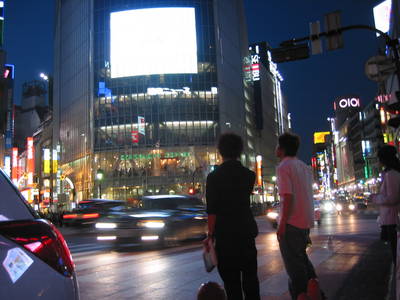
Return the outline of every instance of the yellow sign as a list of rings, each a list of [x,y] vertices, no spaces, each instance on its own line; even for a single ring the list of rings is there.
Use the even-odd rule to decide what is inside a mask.
[[[324,142],[326,142],[325,138],[326,136],[332,134],[329,132],[315,132],[314,135],[314,144],[326,143]]]

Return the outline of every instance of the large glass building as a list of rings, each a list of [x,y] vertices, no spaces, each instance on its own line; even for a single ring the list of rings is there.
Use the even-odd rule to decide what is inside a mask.
[[[144,194],[204,192],[205,178],[212,168],[220,163],[215,144],[219,135],[226,131],[233,131],[242,136],[245,142],[245,152],[241,161],[249,167],[255,168],[256,156],[260,153],[255,116],[252,81],[245,81],[244,65],[249,55],[243,4],[241,0],[123,0],[57,0],[54,88],[54,111],[57,124],[54,128],[54,149],[59,149],[61,162],[56,181],[57,192],[75,201],[91,197],[133,200]]]

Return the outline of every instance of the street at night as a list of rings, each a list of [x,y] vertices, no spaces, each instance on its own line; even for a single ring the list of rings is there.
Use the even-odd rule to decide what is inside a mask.
[[[80,234],[78,229],[62,228],[70,247],[76,267],[82,300],[111,299],[195,299],[198,288],[203,283],[211,280],[222,283],[215,269],[211,274],[205,271],[202,259],[201,242],[188,242],[176,247],[161,249],[144,249],[132,245],[116,248],[97,243],[94,237]],[[364,295],[365,298],[354,298],[354,283],[348,280],[352,269],[362,260],[365,253],[372,244],[380,243],[376,211],[359,214],[328,215],[322,217],[322,224],[314,228],[311,234],[313,245],[309,251],[311,259],[320,278],[321,286],[329,299],[383,299],[387,290],[387,286],[366,286],[363,291],[358,291],[358,296]],[[276,231],[263,216],[256,219],[261,230],[257,238],[258,260],[258,269],[262,299],[268,300],[277,299],[290,299],[287,289],[287,276],[283,266],[276,237]],[[385,274],[370,273],[368,283],[386,283],[387,278]],[[387,258],[383,257],[378,260],[383,264],[382,269],[389,274],[390,262]],[[343,298],[334,297],[352,290],[353,294]],[[376,264],[376,260],[363,263]],[[383,250],[382,254],[390,254]],[[371,290],[376,293],[371,295]]]
[[[400,300],[400,0],[316,1],[262,0],[0,0],[0,300],[353,300]]]

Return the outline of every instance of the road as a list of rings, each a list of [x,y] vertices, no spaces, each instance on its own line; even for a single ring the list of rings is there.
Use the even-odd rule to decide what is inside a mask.
[[[116,249],[111,246],[97,243],[94,238],[87,235],[74,235],[69,228],[65,233],[76,267],[82,300],[117,299],[171,299],[180,300],[196,299],[196,292],[201,283],[211,281],[222,283],[216,270],[208,273],[204,270],[201,245],[199,241],[186,243],[177,247],[162,249],[143,249],[132,245]],[[330,300],[343,285],[348,273],[358,262],[368,247],[378,239],[378,228],[375,214],[331,216],[324,217],[321,225],[312,229],[312,237],[313,245],[309,250],[310,256],[320,278],[321,285]],[[257,241],[260,287],[263,300],[289,299],[287,288],[287,278],[280,255],[275,233],[265,217],[257,217],[260,231]]]

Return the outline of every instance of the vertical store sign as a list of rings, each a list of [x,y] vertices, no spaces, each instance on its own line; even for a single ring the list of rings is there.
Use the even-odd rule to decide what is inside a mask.
[[[58,153],[56,149],[53,149],[52,152],[52,173],[57,173],[58,167]]]
[[[18,149],[19,148],[16,147],[12,148],[12,180],[15,185],[17,185],[18,179]]]
[[[131,131],[132,141],[134,143],[139,143],[139,132],[137,131]]]
[[[263,156],[259,155],[256,158],[256,172],[257,184],[258,186],[262,186],[262,157]]]
[[[11,175],[11,157],[7,155],[4,158],[4,170],[6,174],[10,177]]]
[[[145,135],[145,118],[140,116],[138,116],[138,131],[140,134]]]
[[[27,149],[28,153],[27,158],[27,166],[28,182],[28,186],[32,186],[33,184],[34,163],[34,152],[33,141],[33,137],[28,137],[27,140]]]
[[[251,66],[252,80],[255,81],[259,81],[260,79],[260,58],[259,54],[256,54],[251,56]]]
[[[43,171],[45,174],[49,174],[50,172],[50,149],[43,149],[44,153],[43,162],[44,163],[43,167]]]

